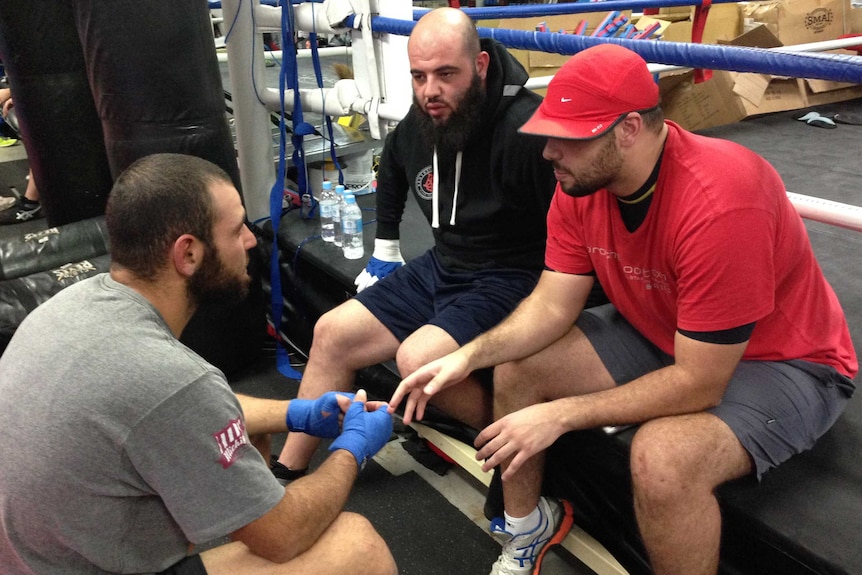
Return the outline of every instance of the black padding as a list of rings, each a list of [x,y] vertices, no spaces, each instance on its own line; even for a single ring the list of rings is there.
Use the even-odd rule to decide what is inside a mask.
[[[5,349],[15,330],[30,312],[66,287],[102,272],[108,271],[110,264],[110,256],[102,255],[79,262],[68,263],[53,269],[9,280],[0,281],[0,353]],[[50,338],[50,333],[44,335]]]
[[[17,278],[59,266],[65,263],[79,261],[108,253],[109,240],[104,218],[101,216],[47,229],[36,233],[29,233],[13,238],[0,241],[0,280]]]

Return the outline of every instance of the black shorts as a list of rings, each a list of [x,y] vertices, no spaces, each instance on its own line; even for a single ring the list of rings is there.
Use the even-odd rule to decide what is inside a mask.
[[[199,554],[195,554],[184,558],[167,569],[160,572],[156,575],[208,575]]]
[[[508,316],[523,298],[530,294],[537,282],[540,272],[514,269],[495,269],[452,273],[442,268],[433,250],[430,250],[356,295],[356,299],[361,303],[402,342],[423,325],[434,325],[444,330],[460,345],[464,345]]]
[[[842,412],[855,388],[853,382],[830,366],[801,360],[783,361],[741,361],[730,381],[720,404],[706,411],[717,416],[729,426],[754,461],[757,477],[796,454],[811,448],[817,439],[830,428]],[[624,384],[647,373],[673,364],[674,359],[657,348],[636,330],[610,304],[584,311],[576,324],[584,333],[617,384]]]

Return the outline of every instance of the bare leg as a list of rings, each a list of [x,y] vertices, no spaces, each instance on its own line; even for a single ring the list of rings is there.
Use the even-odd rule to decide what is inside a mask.
[[[298,393],[298,398],[313,399],[331,390],[352,391],[356,370],[393,358],[400,343],[389,330],[361,304],[354,300],[349,300],[321,317],[315,326],[312,346]],[[320,442],[318,438],[299,433],[289,433],[279,459],[281,463],[292,469],[306,468]]]
[[[492,422],[492,395],[490,390],[482,386],[476,378],[470,377],[462,382],[435,395],[431,403],[448,415],[476,429],[481,429]],[[397,351],[396,359],[401,377],[406,377],[420,367],[431,361],[458,349],[459,345],[447,332],[437,326],[427,325],[420,328],[404,341]]]
[[[24,196],[28,201],[38,202],[40,199],[40,195],[33,176],[32,169],[30,169],[28,176],[27,185]]]
[[[718,570],[721,521],[719,506],[713,490],[722,483],[746,475],[752,471],[752,464],[749,456],[727,425],[715,416],[706,412],[659,419],[644,424],[635,436],[631,450],[631,464],[636,512],[639,528],[656,574],[714,575]]]
[[[201,557],[208,575],[234,575],[238,573],[253,575],[280,575],[313,573],[317,575],[342,575],[346,573],[361,575],[397,575],[397,569],[392,555],[384,541],[364,517],[350,513],[342,513],[337,518],[310,549],[293,560],[283,564],[276,564],[251,553],[245,545],[236,541],[202,553]]]
[[[573,326],[571,331],[553,344],[531,357],[497,366],[494,375],[494,415],[496,420],[527,406],[556,399],[589,393],[613,387],[615,383],[581,330]],[[505,510],[514,517],[525,517],[538,505],[544,469],[544,452],[526,461],[514,476],[503,483]]]

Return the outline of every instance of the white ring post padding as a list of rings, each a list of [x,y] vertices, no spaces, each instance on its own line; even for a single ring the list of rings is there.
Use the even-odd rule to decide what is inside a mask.
[[[328,21],[327,14],[321,3],[316,6],[311,2],[305,2],[294,7],[296,29],[312,31],[319,33],[337,34],[347,30],[343,27],[332,27],[332,23]],[[341,24],[340,22],[335,24]]]
[[[253,54],[263,54],[262,43],[253,25],[250,6],[256,4],[258,0],[223,0],[222,5],[225,20],[233,23],[226,46],[228,56],[228,68],[231,81],[232,110],[235,121],[236,142],[240,175],[242,182],[242,194],[249,219],[254,221],[269,215],[269,193],[275,182],[275,166],[273,160],[273,147],[269,114],[265,106],[259,102],[255,90],[255,78],[265,79],[265,67],[264,58]]]
[[[862,232],[862,207],[842,203],[820,198],[793,193],[788,191],[787,195],[801,217],[812,220],[848,229]]]

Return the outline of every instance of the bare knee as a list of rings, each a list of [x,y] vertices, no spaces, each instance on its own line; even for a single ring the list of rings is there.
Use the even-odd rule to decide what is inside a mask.
[[[360,565],[363,570],[359,572],[363,575],[393,575],[397,573],[397,568],[392,554],[384,540],[365,517],[354,513],[344,512],[337,519],[339,531],[343,534],[348,534],[340,551],[353,558],[346,562],[353,568]]]
[[[445,355],[451,351],[457,349],[457,345],[453,343],[452,347],[447,346],[441,347],[430,345],[428,341],[421,338],[410,337],[400,344],[395,355],[395,359],[401,378],[406,377],[426,364]]]
[[[630,465],[634,490],[638,497],[656,501],[670,502],[681,499],[686,492],[696,487],[700,481],[695,451],[679,432],[679,423],[669,418],[647,422],[636,433],[631,446]]]
[[[345,322],[342,317],[341,307],[336,307],[320,317],[314,326],[311,355],[329,357],[336,357],[343,351],[344,345],[342,338],[344,331]]]
[[[543,401],[542,387],[526,361],[513,361],[499,365],[494,368],[494,394],[495,402],[505,405],[511,405],[513,410],[523,406],[531,405]]]

